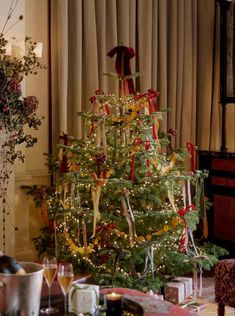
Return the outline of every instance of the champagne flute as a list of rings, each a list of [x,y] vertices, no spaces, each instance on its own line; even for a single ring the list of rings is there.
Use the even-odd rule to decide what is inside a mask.
[[[67,294],[70,287],[72,283],[74,278],[73,267],[71,263],[60,263],[58,269],[57,278],[59,282],[61,289],[64,295],[64,315],[68,315],[67,304]]]
[[[43,258],[43,260],[42,264],[44,268],[44,277],[46,281],[48,288],[48,307],[44,308],[41,309],[41,313],[49,314],[53,314],[58,312],[60,310],[56,307],[52,307],[51,304],[51,286],[53,282],[56,275],[57,269],[57,261],[55,257],[51,257],[47,256]]]

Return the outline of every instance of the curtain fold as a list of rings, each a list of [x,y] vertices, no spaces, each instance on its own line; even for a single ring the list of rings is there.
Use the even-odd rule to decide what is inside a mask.
[[[198,146],[201,148],[206,148],[209,146],[210,140],[211,121],[212,94],[213,86],[213,63],[214,41],[214,37],[210,35],[214,33],[215,13],[214,2],[208,1],[198,0],[198,40],[197,61],[198,65],[197,70],[198,77],[197,92],[197,123],[198,135],[200,135],[200,131],[203,133],[203,137],[198,137]]]
[[[68,111],[67,109],[68,85],[68,49],[64,49],[65,47],[68,48],[70,43],[68,39],[68,8],[66,4],[63,0],[59,0],[58,11],[58,60],[60,61],[58,64],[58,77],[59,83],[58,81],[59,103],[59,125],[64,132],[67,132],[67,124],[66,120]]]
[[[136,79],[136,88],[138,92],[143,92],[151,88],[160,91],[159,104],[160,110],[167,110],[161,125],[161,130],[167,132],[170,128],[176,131],[176,135],[173,141],[176,147],[186,146],[186,142],[191,142],[195,144],[201,149],[219,149],[220,119],[219,90],[219,49],[217,28],[219,27],[217,8],[214,0],[80,0],[51,0],[52,8],[52,24],[51,33],[56,40],[52,47],[53,79],[52,87],[57,88],[58,94],[53,93],[53,131],[68,133],[78,137],[82,137],[82,127],[80,119],[75,115],[78,111],[90,109],[89,99],[97,89],[101,89],[106,93],[118,93],[118,86],[116,81],[103,75],[109,71],[114,72],[115,56],[111,58],[106,55],[112,48],[118,45],[123,45],[134,48],[137,57],[131,59],[131,66],[132,72],[139,71],[143,72],[142,76]],[[230,126],[234,121],[234,115],[230,120]],[[56,141],[54,134],[54,145]]]

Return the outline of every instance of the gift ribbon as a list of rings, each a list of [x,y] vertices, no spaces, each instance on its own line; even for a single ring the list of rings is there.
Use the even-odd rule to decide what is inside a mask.
[[[106,158],[104,154],[96,154],[94,157],[95,162],[96,160],[97,166],[97,178],[100,178],[101,176],[101,166],[102,162],[106,167]],[[106,173],[106,169],[105,167],[103,172]]]
[[[192,243],[194,247],[195,253],[197,256],[197,251],[195,246],[194,241],[191,230],[188,229],[186,220],[184,217],[185,214],[192,209],[195,209],[195,207],[196,206],[192,205],[191,191],[190,180],[187,180],[187,189],[186,186],[186,181],[183,182],[182,191],[184,208],[178,211],[178,212],[180,216],[184,218],[184,228],[183,235],[181,241],[181,248],[182,252],[189,254],[190,254],[190,250],[188,248],[188,243],[189,235],[190,235]],[[187,196],[188,198],[188,206],[186,206],[187,204]]]
[[[200,256],[197,250],[194,240],[194,238],[192,230],[186,227],[186,238],[185,248],[186,252],[189,256],[193,256],[196,261],[193,273],[194,285],[194,297],[198,296],[197,295],[198,290],[199,291],[199,296],[201,296],[202,292],[202,267],[200,263],[198,264],[197,260],[204,257]],[[195,209],[195,205],[193,208],[192,205],[192,201],[191,190],[190,181],[188,178],[187,183],[187,194],[186,191],[186,184],[184,180],[183,187],[183,201],[185,206],[186,204],[186,195],[188,195],[188,202],[189,206],[184,208],[189,208],[189,212],[191,208],[192,209]],[[200,271],[199,280],[199,289],[198,289],[198,285],[197,266],[199,266],[199,273]],[[188,246],[188,242],[189,238],[190,238],[192,246],[192,250]]]
[[[186,214],[191,210],[195,210],[195,206],[193,204],[186,207],[184,207],[179,210],[178,209],[178,214],[182,217],[186,216],[184,215]]]
[[[152,122],[152,132],[154,140],[157,140],[158,136],[157,134],[158,132],[158,125],[155,121],[153,124]]]
[[[132,225],[128,212],[126,204],[125,198],[122,198],[121,201],[123,209],[123,211],[127,221],[129,232],[129,239],[130,247],[133,247],[134,246],[133,239],[133,230]]]
[[[109,104],[106,102],[104,105],[105,111],[108,116],[110,113]]]
[[[156,112],[158,111],[157,98],[159,96],[159,92],[152,89],[149,89],[148,92],[135,95],[134,100],[139,100],[145,98],[147,98],[148,108],[149,113],[152,113],[154,107],[154,111]],[[153,107],[152,106],[153,104]]]
[[[168,198],[172,207],[173,211],[177,213],[177,210],[175,205],[173,193],[169,190],[168,191]]]
[[[107,224],[103,224],[98,226],[96,230],[98,234],[99,233],[100,233],[101,239],[100,244],[103,249],[105,242],[105,240],[107,240],[107,247],[109,248],[111,247],[110,236],[111,232],[110,231],[111,229],[115,229],[116,227],[117,226],[113,223],[109,223]]]
[[[169,150],[172,150],[172,137],[176,135],[176,131],[171,128],[168,130],[168,138],[169,142],[168,147]]]
[[[186,146],[189,153],[190,153],[191,157],[191,169],[194,173],[196,169],[196,146],[191,143],[192,142],[187,142]]]
[[[133,229],[133,234],[136,239],[137,236],[135,224],[135,220],[134,216],[130,203],[129,194],[128,190],[126,190],[125,195],[128,208],[128,210],[129,214]]]
[[[190,205],[186,207],[184,207],[179,210],[178,209],[178,213],[183,219],[184,223],[184,227],[183,236],[180,241],[181,246],[181,250],[184,254],[186,252],[187,238],[187,223],[185,218],[184,217],[189,211],[194,210],[195,210],[195,206],[193,205],[194,204]]]
[[[134,237],[137,237],[135,225],[135,221],[133,213],[130,205],[129,198],[129,193],[127,192],[125,192],[125,196],[121,198],[122,208],[123,206],[123,211],[127,221],[129,230],[129,239],[130,247],[133,247],[134,245]]]
[[[104,95],[104,92],[100,89],[99,89],[95,91],[95,95],[91,96],[89,99],[89,100],[93,105],[93,110],[96,114],[99,110],[97,102],[97,95]]]
[[[93,233],[91,237],[92,238],[94,238],[96,234],[96,227],[97,223],[100,219],[99,206],[99,202],[101,191],[101,186],[96,184],[95,186],[92,186],[91,190],[93,205],[94,212],[93,227]]]
[[[97,99],[95,95],[94,95],[90,97],[89,100],[92,104],[93,106],[93,111],[96,112],[97,112],[97,102],[96,101]]]
[[[95,126],[93,119],[91,122],[91,126],[88,132],[88,135],[87,136],[89,137],[94,133],[95,129],[94,124]]]
[[[155,112],[157,112],[158,111],[157,98],[159,96],[159,92],[156,91],[152,89],[150,89],[148,90],[148,94],[149,98],[148,99],[150,103],[151,108],[151,112],[150,113],[152,112],[152,104]]]
[[[83,243],[85,256],[87,253],[87,249],[88,245],[87,240],[87,233],[86,222],[84,219],[82,223],[83,229]]]
[[[61,204],[62,204],[64,209],[68,208],[67,207],[67,197],[68,189],[68,185],[69,184],[65,183],[63,185],[63,199],[61,199]]]
[[[103,186],[105,182],[103,178],[98,178],[96,174],[94,173],[93,172],[92,176],[95,181],[95,185],[91,187],[91,192],[93,204],[94,213],[93,226],[93,233],[91,237],[91,238],[95,237],[96,233],[96,226],[100,219],[99,204],[100,197],[101,191],[101,186]]]
[[[156,113],[158,111],[157,98],[159,94],[160,93],[152,89],[149,89],[147,93],[145,93],[139,94],[134,97],[135,98],[133,99],[137,101],[147,97],[148,109],[148,115],[153,113],[153,108]],[[153,123],[152,124],[152,133],[154,140],[157,140],[158,138],[158,133],[159,125],[156,117],[154,116],[152,116]],[[142,109],[142,106],[141,107]]]
[[[143,277],[144,276],[148,273],[148,267],[150,264],[150,268],[153,279],[154,277],[154,248],[152,244],[151,246],[147,248],[146,252],[145,261],[145,265],[143,273]]]

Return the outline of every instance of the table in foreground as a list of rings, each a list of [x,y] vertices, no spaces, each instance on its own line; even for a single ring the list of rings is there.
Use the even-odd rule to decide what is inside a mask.
[[[133,289],[123,288],[111,288],[107,289],[104,289],[99,292],[104,295],[108,293],[113,292],[122,294],[127,303],[129,302],[133,302],[139,305],[142,309],[142,314],[135,314],[133,315],[156,316],[193,316],[190,312],[182,308],[167,301],[157,299],[152,295],[147,294]]]
[[[153,295],[146,294],[136,290],[124,288],[109,288],[100,290],[100,298],[101,304],[105,294],[112,292],[118,293],[122,294],[124,299],[123,310],[123,315],[127,315],[142,316],[193,316],[190,312],[175,305],[169,302],[157,299]],[[52,306],[56,306],[59,307],[60,311],[57,315],[56,313],[55,316],[62,316],[64,311],[64,298],[58,287],[57,283],[55,281],[54,287],[52,291]],[[41,305],[46,306],[48,302],[47,296],[42,296]],[[69,313],[71,316],[76,314]],[[96,315],[99,315],[98,310]],[[44,294],[46,293],[44,290]]]

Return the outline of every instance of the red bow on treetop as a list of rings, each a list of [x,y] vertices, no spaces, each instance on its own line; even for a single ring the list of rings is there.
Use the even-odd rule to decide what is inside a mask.
[[[115,70],[119,77],[123,78],[132,74],[131,72],[130,63],[130,59],[135,56],[135,54],[134,49],[129,47],[123,46],[116,46],[110,51],[109,51],[107,55],[112,58],[116,53],[116,55]],[[135,94],[134,84],[132,78],[126,80],[129,93],[130,94]]]

